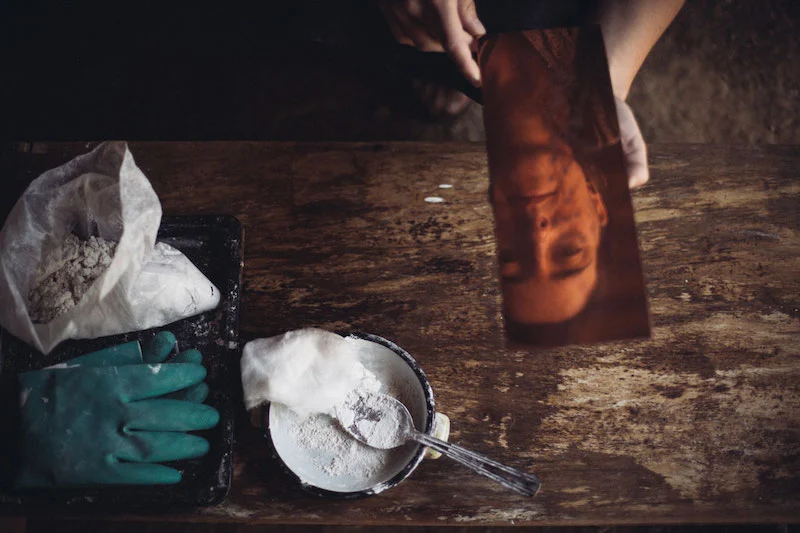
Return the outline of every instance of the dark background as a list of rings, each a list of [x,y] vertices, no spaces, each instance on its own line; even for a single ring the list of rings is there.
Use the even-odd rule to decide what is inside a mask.
[[[0,140],[205,139],[322,140],[463,140],[484,140],[480,105],[474,105],[456,120],[431,118],[411,90],[409,69],[393,64],[389,36],[369,2],[265,2],[269,7],[245,11],[218,3],[215,8],[147,6],[136,3],[69,6],[0,2]],[[800,143],[800,39],[800,3],[789,0],[741,1],[690,0],[648,58],[632,88],[629,100],[648,142]],[[367,527],[194,525],[157,523],[139,524],[63,522],[34,517],[27,522],[28,531],[189,532],[308,531],[314,533],[375,531]],[[698,531],[777,532],[799,531],[796,526],[765,526],[544,528],[538,531],[569,533],[693,533]],[[24,531],[25,523],[0,521],[0,531]],[[442,529],[390,527],[376,529],[390,533]],[[512,528],[478,527],[469,531],[512,532]],[[463,532],[465,528],[445,528],[445,532]]]
[[[203,139],[326,140],[483,140],[481,109],[477,104],[456,120],[431,119],[410,88],[408,70],[394,65],[385,26],[369,0],[341,0],[334,2],[265,2],[267,7],[234,10],[219,3],[214,8],[171,8],[132,2],[117,10],[106,4],[57,5],[45,8],[25,3],[0,2],[0,140]],[[648,58],[628,97],[648,142],[800,143],[800,56],[796,34],[800,32],[800,3],[789,0],[741,1],[692,0],[686,5]]]

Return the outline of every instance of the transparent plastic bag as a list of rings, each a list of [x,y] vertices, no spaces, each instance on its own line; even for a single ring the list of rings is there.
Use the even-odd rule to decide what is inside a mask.
[[[33,181],[11,211],[0,233],[0,325],[46,354],[64,339],[94,338],[157,327],[216,308],[220,299],[219,291],[181,252],[164,243],[155,243],[162,213],[159,200],[148,180],[136,165],[125,142],[107,142],[61,166],[46,172]],[[118,243],[109,266],[91,285],[76,306],[45,324],[36,324],[30,318],[28,297],[35,281],[36,272],[43,255],[61,244],[70,232],[85,240],[92,235]]]

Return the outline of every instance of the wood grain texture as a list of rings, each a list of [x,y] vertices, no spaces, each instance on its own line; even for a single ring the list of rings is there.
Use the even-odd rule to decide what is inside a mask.
[[[694,145],[651,146],[652,182],[633,195],[653,325],[652,339],[528,352],[504,346],[484,146],[441,144],[132,143],[131,151],[160,196],[166,214],[232,214],[239,218],[246,230],[242,341],[305,326],[372,332],[397,342],[416,358],[432,382],[438,410],[452,417],[451,440],[504,462],[539,473],[544,485],[536,499],[524,499],[444,459],[424,462],[408,481],[381,495],[359,501],[335,502],[315,499],[289,484],[259,431],[243,415],[238,425],[234,485],[224,505],[158,517],[167,520],[227,521],[365,525],[546,525],[718,522],[796,522],[800,520],[800,165],[798,147],[735,148]],[[17,192],[36,174],[87,150],[87,144],[34,144],[25,154],[9,146],[0,159],[4,190]],[[442,196],[444,203],[425,203],[427,196]]]

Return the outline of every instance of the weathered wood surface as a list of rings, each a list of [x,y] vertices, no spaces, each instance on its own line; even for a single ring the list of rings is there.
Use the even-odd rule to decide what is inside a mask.
[[[654,333],[650,340],[527,352],[506,350],[502,335],[484,147],[480,145],[436,144],[133,143],[131,151],[159,194],[167,214],[229,213],[239,217],[246,230],[242,341],[305,326],[373,332],[398,342],[418,360],[432,382],[438,409],[453,418],[451,440],[500,460],[539,473],[545,485],[536,499],[522,498],[444,459],[424,462],[408,481],[382,495],[358,501],[334,502],[314,499],[287,483],[261,435],[243,416],[239,424],[234,484],[227,501],[219,507],[179,512],[158,519],[341,524],[536,524],[722,522],[800,522],[800,150],[796,147],[731,148],[687,145],[651,146],[652,181],[634,195]],[[3,151],[3,190],[15,193],[38,173],[88,149],[86,144],[37,144]],[[425,203],[427,196],[441,196],[445,203]]]

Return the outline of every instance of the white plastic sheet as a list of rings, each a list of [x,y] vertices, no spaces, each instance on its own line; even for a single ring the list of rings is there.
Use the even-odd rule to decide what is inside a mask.
[[[148,180],[137,166],[125,142],[108,142],[100,145],[91,152],[46,172],[33,181],[11,211],[0,233],[0,324],[13,334],[47,354],[64,339],[94,338],[157,327],[215,308],[220,300],[219,291],[182,253],[164,243],[155,243],[162,214],[160,202]],[[43,252],[61,244],[70,232],[85,240],[91,235],[118,242],[111,265],[93,284],[77,305],[46,324],[34,324],[29,316],[28,299]]]

